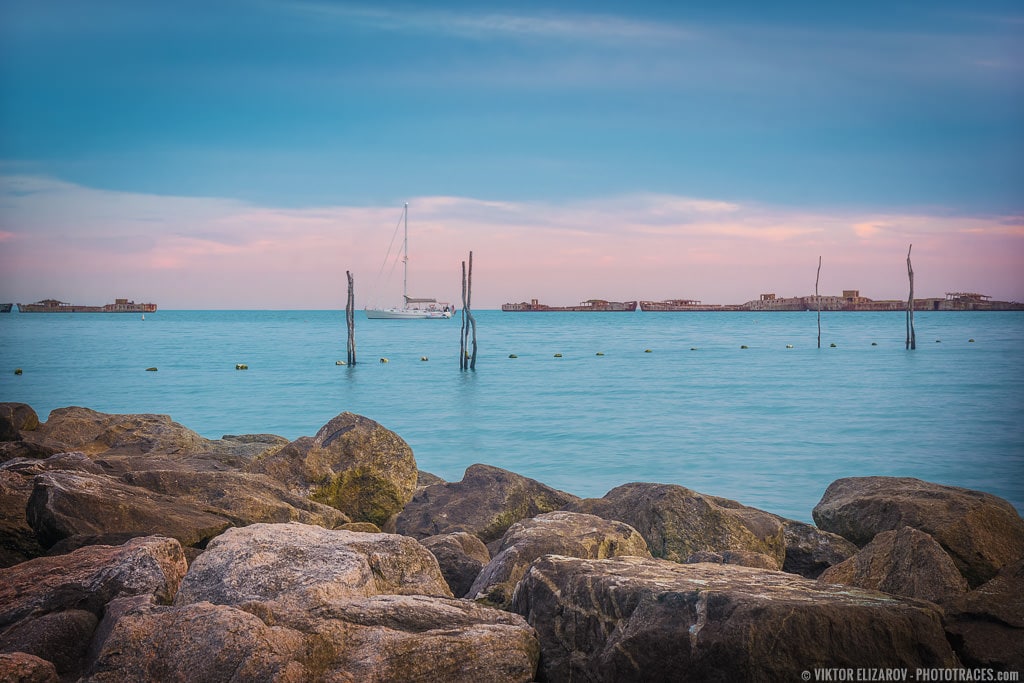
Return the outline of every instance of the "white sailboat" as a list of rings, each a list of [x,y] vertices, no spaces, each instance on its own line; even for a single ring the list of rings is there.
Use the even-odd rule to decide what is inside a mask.
[[[384,308],[365,308],[367,319],[447,319],[453,316],[454,308],[451,304],[440,302],[433,298],[420,298],[410,297],[407,292],[408,270],[408,205],[406,202],[403,213],[404,231],[402,263],[403,267],[403,302],[400,307]]]

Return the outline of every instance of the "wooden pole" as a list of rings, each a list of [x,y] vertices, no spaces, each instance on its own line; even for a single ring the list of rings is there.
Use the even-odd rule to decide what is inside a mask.
[[[462,261],[462,325],[459,329],[459,370],[466,370],[466,262]]]
[[[460,369],[466,369],[475,370],[477,354],[476,321],[471,311],[472,258],[472,252],[470,252],[468,270],[466,261],[462,261],[462,302],[463,300],[461,339],[460,344]],[[472,354],[469,350],[470,333],[472,337]]]
[[[354,331],[354,279],[351,271],[346,271],[348,286],[348,290],[346,308],[346,318],[348,335],[347,350],[347,364],[353,367],[356,363],[356,349]]]
[[[916,350],[916,339],[913,316],[914,312],[914,275],[911,262],[911,255],[912,243],[908,249],[907,262],[909,285],[909,293],[907,307],[907,327],[906,348],[912,350]]]
[[[469,260],[467,286],[466,309],[468,318],[472,329],[472,351],[469,368],[474,371],[477,357],[477,349],[476,322],[471,309],[471,294],[472,282],[473,260],[473,254],[471,250],[469,253]]]
[[[815,289],[815,293],[817,313],[817,323],[818,327],[817,346],[820,350],[821,346],[821,320],[820,316],[821,308],[820,303],[819,288],[820,273],[822,261],[822,258],[819,254],[819,262],[817,272]]]

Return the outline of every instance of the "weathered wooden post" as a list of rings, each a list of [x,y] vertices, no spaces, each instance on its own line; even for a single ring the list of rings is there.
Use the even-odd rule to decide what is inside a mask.
[[[916,337],[914,327],[913,315],[914,311],[914,276],[911,261],[911,255],[912,243],[908,249],[907,262],[909,285],[909,293],[907,307],[907,327],[906,348],[912,350],[916,350]]]
[[[347,363],[350,365],[356,365],[356,351],[354,331],[354,279],[351,271],[346,271],[348,286],[348,290],[346,308],[346,318],[348,335],[347,348]]]
[[[817,324],[818,328],[817,347],[821,349],[821,320],[820,315],[821,309],[819,291],[820,270],[821,270],[822,257],[819,254],[819,262],[817,272],[815,290],[815,294],[817,314]]]
[[[462,319],[462,329],[460,347],[460,369],[468,369],[475,370],[475,365],[477,354],[476,323],[471,311],[472,260],[472,252],[470,250],[468,272],[466,261],[462,261],[462,298],[463,302]],[[470,329],[472,330],[472,353],[468,352]]]

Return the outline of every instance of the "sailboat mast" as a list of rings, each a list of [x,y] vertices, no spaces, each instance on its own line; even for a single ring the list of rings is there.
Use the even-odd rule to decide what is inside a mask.
[[[407,293],[407,280],[408,258],[408,203],[405,203],[404,208],[404,230],[403,253],[403,308],[407,305],[408,300]]]

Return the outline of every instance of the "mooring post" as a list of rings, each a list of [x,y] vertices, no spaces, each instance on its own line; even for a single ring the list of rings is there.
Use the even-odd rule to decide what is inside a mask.
[[[356,349],[354,331],[354,279],[351,271],[346,271],[348,286],[348,290],[346,308],[346,317],[348,337],[347,346],[347,363],[350,365],[356,365]]]
[[[820,316],[821,308],[819,292],[819,283],[822,258],[819,254],[819,262],[817,272],[815,288],[815,294],[817,314],[817,323],[818,329],[817,346],[820,350],[821,346],[821,320]]]
[[[462,299],[463,303],[460,348],[460,370],[468,369],[475,370],[475,365],[477,354],[476,321],[471,311],[472,258],[472,251],[470,251],[468,271],[466,261],[462,261]],[[469,349],[470,328],[472,332],[472,354]]]
[[[907,307],[907,329],[906,348],[912,350],[916,350],[916,339],[913,316],[914,312],[914,276],[911,261],[911,255],[912,243],[908,249],[907,262],[909,285],[909,293]]]

